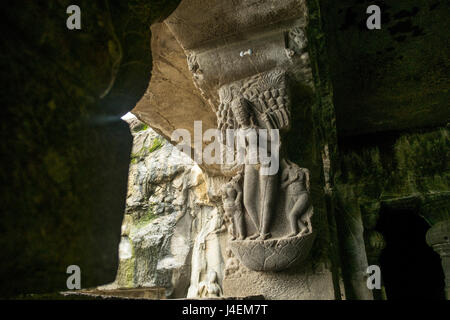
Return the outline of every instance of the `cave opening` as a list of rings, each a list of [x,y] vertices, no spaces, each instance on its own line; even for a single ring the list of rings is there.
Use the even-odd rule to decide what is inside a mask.
[[[383,209],[380,214],[380,218],[377,225],[377,230],[384,235],[386,242],[386,246],[380,257],[380,265],[382,276],[382,280],[385,287],[387,300],[412,299],[445,300],[444,281],[444,275],[441,264],[440,257],[432,248],[427,245],[425,236],[430,227],[426,220],[421,217],[412,210],[401,210]]]

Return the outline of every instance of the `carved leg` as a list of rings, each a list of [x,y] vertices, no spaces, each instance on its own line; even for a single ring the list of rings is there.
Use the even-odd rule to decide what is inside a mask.
[[[450,219],[446,219],[448,220],[441,221],[433,225],[433,226],[427,233],[426,238],[427,244],[431,246],[440,256],[443,270],[445,277],[445,285],[446,299],[450,301],[450,239],[449,241],[450,233]]]
[[[244,185],[243,192],[243,200],[244,206],[251,220],[255,227],[256,233],[251,236],[250,235],[250,239],[255,239],[259,235],[258,216],[258,209],[257,211],[258,206],[257,199],[258,191],[257,187],[258,179],[258,172],[253,165],[245,165]]]
[[[289,220],[291,231],[291,233],[287,236],[289,237],[293,237],[297,235],[298,233],[298,228],[297,219],[298,218],[289,216]]]
[[[308,232],[309,228],[300,220],[298,220],[298,223],[300,231],[299,234],[303,234]]]
[[[277,196],[278,174],[272,175],[260,175],[261,187],[261,203],[262,219],[261,234],[260,239],[264,240],[271,237],[270,230],[271,219],[275,208],[275,201]]]
[[[299,232],[299,230],[298,226],[300,225],[301,232],[303,232],[308,228],[299,220],[309,207],[309,198],[307,193],[302,193],[290,211],[288,216],[291,228],[291,234],[289,234],[289,238],[290,237],[296,236]]]
[[[237,214],[236,212],[234,219],[234,223],[236,227],[236,235],[239,240],[243,240],[245,237],[245,230],[244,217],[242,212],[238,212]]]
[[[231,238],[231,240],[235,240],[236,239],[235,232],[233,226],[233,225],[231,222],[230,225],[228,227],[228,233],[230,234]]]

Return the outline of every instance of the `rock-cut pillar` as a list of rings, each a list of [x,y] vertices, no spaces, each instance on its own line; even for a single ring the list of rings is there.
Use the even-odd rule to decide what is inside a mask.
[[[431,246],[440,256],[443,270],[445,277],[445,290],[447,301],[450,297],[450,219],[449,219],[436,223],[427,233],[426,238],[427,244]]]

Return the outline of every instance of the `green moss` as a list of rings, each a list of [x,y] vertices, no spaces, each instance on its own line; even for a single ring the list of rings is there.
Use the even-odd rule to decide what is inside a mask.
[[[388,203],[409,199],[420,205],[421,215],[431,224],[447,218],[449,210],[450,178],[449,162],[450,156],[450,142],[448,128],[441,128],[433,131],[407,134],[400,135],[388,148],[379,146],[342,152],[340,170],[336,180],[336,188],[339,198],[343,200],[341,204],[347,211],[356,204],[357,206],[367,203],[376,203],[380,201]]]
[[[121,260],[120,262],[116,280],[118,285],[122,288],[130,288],[134,287],[134,268],[135,262],[134,253],[131,259]]]
[[[148,205],[150,206],[149,207],[147,211],[138,221],[136,225],[136,228],[141,228],[147,225],[153,220],[157,217],[157,216],[154,211],[154,204],[152,203]]]
[[[443,173],[449,170],[450,152],[450,143],[449,134],[447,129],[441,129],[441,130],[429,133],[404,136],[398,140],[395,146],[395,152],[399,170],[406,170],[411,171],[420,176],[429,175],[433,175],[437,173]]]
[[[131,164],[135,164],[141,159],[147,155],[159,149],[163,146],[165,142],[164,142],[163,138],[159,137],[156,137],[152,142],[151,146],[147,147],[143,147],[136,153],[132,153],[131,156]]]
[[[148,148],[148,152],[151,153],[161,148],[164,144],[164,140],[162,138],[158,137],[154,139],[152,145]]]
[[[398,189],[413,192],[426,192],[448,190],[450,189],[450,172],[449,168],[450,156],[450,142],[448,129],[444,128],[428,133],[404,135],[397,141],[394,147],[396,170],[394,175],[399,183]]]
[[[138,133],[136,132],[141,132],[149,129],[150,128],[148,124],[144,123],[140,123],[140,124],[136,126],[133,128],[133,132]]]

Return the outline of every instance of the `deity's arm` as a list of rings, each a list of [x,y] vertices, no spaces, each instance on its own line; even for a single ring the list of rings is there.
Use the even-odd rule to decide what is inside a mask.
[[[292,179],[290,175],[289,174],[287,181],[283,182],[282,185],[283,188],[287,187],[289,185],[297,180],[298,180],[299,176],[297,172],[296,173]]]
[[[286,188],[292,181],[289,180],[289,177],[288,180],[281,183],[281,187],[284,188]]]
[[[219,228],[213,231],[212,234],[218,234],[222,232],[227,231],[227,229],[225,224],[222,224]]]

